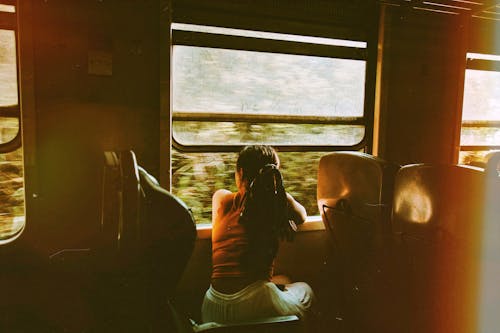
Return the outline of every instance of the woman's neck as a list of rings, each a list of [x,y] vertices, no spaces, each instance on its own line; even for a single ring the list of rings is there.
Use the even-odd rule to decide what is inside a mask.
[[[238,208],[241,207],[242,203],[246,196],[246,192],[247,193],[245,189],[239,189],[237,193],[236,191],[234,198],[233,199],[233,205]]]

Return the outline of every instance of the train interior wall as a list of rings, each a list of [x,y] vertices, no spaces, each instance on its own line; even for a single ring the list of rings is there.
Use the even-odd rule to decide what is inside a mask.
[[[458,156],[461,116],[462,97],[461,92],[463,88],[466,51],[467,44],[465,40],[468,32],[468,22],[461,17],[425,12],[407,12],[398,8],[389,7],[386,13],[383,38],[381,42],[383,46],[381,80],[382,84],[380,105],[383,131],[380,141],[381,149],[379,156],[402,165],[412,163],[426,162],[435,163],[455,163]]]
[[[82,1],[33,1],[31,11],[35,13],[32,23],[33,36],[35,109],[36,121],[36,169],[36,200],[29,196],[28,203],[36,207],[32,221],[28,222],[25,234],[31,239],[26,242],[42,253],[49,254],[65,248],[90,248],[98,230],[100,190],[100,174],[103,164],[103,151],[133,149],[142,165],[153,175],[158,176],[159,154],[159,62],[158,3],[153,1],[134,2]]]

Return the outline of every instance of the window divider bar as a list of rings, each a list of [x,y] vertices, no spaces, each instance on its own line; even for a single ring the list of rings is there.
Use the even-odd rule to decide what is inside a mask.
[[[20,112],[19,105],[15,105],[13,106],[0,106],[0,117],[6,117],[19,118]]]
[[[496,150],[500,149],[500,145],[494,145],[490,146],[484,145],[473,145],[475,146],[469,145],[461,145],[460,148],[461,151],[479,151],[492,150]]]
[[[343,125],[365,125],[365,119],[362,117],[341,117],[319,116],[291,115],[280,115],[258,114],[223,113],[191,112],[180,112],[173,112],[172,119],[174,121],[190,121],[219,122],[272,123],[305,124],[320,124]]]
[[[17,28],[17,22],[16,13],[4,12],[0,12],[0,29],[7,30],[16,30]]]
[[[366,137],[360,142],[354,145],[343,146],[337,145],[279,145],[273,144],[271,145],[280,152],[308,152],[345,151],[359,151],[366,147]],[[238,152],[247,144],[235,145],[183,145],[179,143],[174,139],[173,142],[173,147],[181,152],[204,153]]]
[[[0,4],[7,5],[9,5],[16,6],[17,2],[16,0],[0,0]]]
[[[239,50],[301,55],[315,56],[357,60],[366,60],[366,49],[362,48],[328,45],[300,42],[249,37],[225,35],[200,32],[196,32],[177,30],[173,30],[172,34],[173,38],[173,45],[179,45],[218,48]]]
[[[496,128],[494,127],[500,128],[500,120],[491,121],[489,120],[466,120],[462,121],[462,127],[481,127]]]
[[[492,71],[500,71],[500,62],[498,61],[482,59],[468,59],[466,65],[468,70],[469,69],[477,70]]]

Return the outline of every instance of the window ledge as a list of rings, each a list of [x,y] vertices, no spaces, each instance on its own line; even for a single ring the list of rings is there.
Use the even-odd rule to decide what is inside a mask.
[[[309,216],[304,223],[298,226],[298,232],[319,231],[325,230],[325,227],[320,216]],[[197,231],[197,239],[210,239],[211,237],[212,225],[209,223],[201,223],[196,225]]]

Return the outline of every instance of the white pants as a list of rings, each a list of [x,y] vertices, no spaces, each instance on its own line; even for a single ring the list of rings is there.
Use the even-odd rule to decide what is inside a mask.
[[[299,282],[285,285],[286,289],[282,292],[274,283],[262,280],[253,283],[241,290],[233,294],[226,294],[218,292],[211,286],[206,292],[202,306],[202,322],[231,323],[273,316],[296,315],[302,318],[310,307],[313,296],[313,292],[309,285],[303,282]]]

